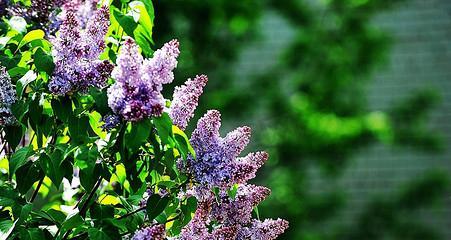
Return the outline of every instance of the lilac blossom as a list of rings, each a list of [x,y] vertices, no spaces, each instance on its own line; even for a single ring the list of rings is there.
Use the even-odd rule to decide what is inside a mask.
[[[79,21],[82,28],[86,27],[89,21],[87,20],[89,19],[94,15],[97,9],[98,0],[70,0],[66,1],[62,7],[64,11],[69,11],[73,11]]]
[[[248,126],[240,127],[227,134],[223,139],[219,134],[219,129],[221,124],[220,113],[215,110],[209,110],[198,122],[197,127],[194,131],[190,140],[191,144],[196,152],[196,158],[190,156],[187,161],[185,170],[193,175],[193,177],[203,185],[213,187],[229,187],[236,183],[243,183],[254,176],[257,169],[262,166],[263,162],[267,159],[266,153],[259,153],[251,154],[243,158],[237,158],[249,142],[251,130]]]
[[[102,117],[102,121],[105,123],[101,126],[103,130],[109,131],[116,127],[120,124],[120,117],[116,115],[112,114]]]
[[[13,125],[17,122],[11,111],[11,105],[17,101],[16,91],[11,82],[10,77],[5,68],[0,66],[0,126],[8,126]]]
[[[239,230],[236,239],[239,240],[271,240],[275,239],[287,229],[289,224],[286,220],[280,219],[275,220],[271,219],[266,219],[263,221],[253,220],[251,226],[242,228]]]
[[[108,90],[108,103],[110,107],[116,114],[120,115],[126,120],[135,122],[153,116],[160,116],[164,110],[165,104],[165,100],[161,92],[163,84],[170,83],[173,77],[173,71],[177,64],[177,58],[179,53],[177,40],[173,40],[165,44],[161,49],[157,50],[152,59],[145,59],[140,55],[138,47],[132,38],[127,38],[124,44],[121,48],[117,60],[117,65],[112,72],[112,76],[116,81]]]
[[[30,6],[27,7],[18,2],[15,2],[11,0],[0,0],[0,16],[5,16],[9,15],[22,17],[28,22],[33,21],[33,27],[44,29],[47,33],[52,28],[51,26],[53,23],[54,18],[53,17],[56,13],[58,8],[62,6],[63,4],[61,0],[36,0],[30,1]]]
[[[148,227],[147,227],[141,230],[137,231],[131,239],[132,240],[162,240],[166,239],[165,226],[163,225],[156,225]]]
[[[89,19],[86,29],[82,29],[74,11],[70,10],[65,11],[64,18],[60,28],[60,34],[53,42],[54,46],[53,53],[56,66],[49,86],[50,91],[57,95],[62,95],[71,94],[78,91],[83,93],[87,91],[89,87],[104,87],[109,76],[114,66],[108,60],[98,60],[99,56],[103,51],[105,46],[104,38],[107,32],[109,23],[109,11],[106,7],[102,7],[95,12],[93,16]]]
[[[177,239],[182,240],[207,239],[217,240],[222,239],[235,239],[246,240],[250,239],[257,240],[263,239],[268,240],[274,239],[288,228],[288,222],[284,220],[280,219],[275,220],[267,219],[263,221],[252,219],[252,214],[253,208],[266,198],[270,192],[268,188],[252,185],[240,185],[237,190],[236,196],[232,197],[225,191],[221,191],[218,198],[213,197],[207,200],[203,200],[199,202],[198,207],[192,220],[182,229],[181,234]]]
[[[187,126],[189,121],[194,115],[194,112],[198,104],[198,100],[200,96],[203,92],[203,88],[204,88],[208,80],[207,75],[198,75],[193,79],[188,79],[184,85],[175,88],[169,114],[174,124],[184,131]]]
[[[270,190],[266,187],[250,185],[241,185],[238,189],[235,198],[232,199],[226,192],[222,192],[219,200],[213,201],[210,216],[213,220],[223,223],[224,225],[231,226],[238,224],[246,224],[250,222],[252,217],[252,212],[253,208],[266,198],[270,194]]]

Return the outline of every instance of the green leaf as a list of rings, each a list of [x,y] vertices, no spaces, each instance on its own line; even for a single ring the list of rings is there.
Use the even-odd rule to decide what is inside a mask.
[[[129,5],[132,10],[138,12],[139,16],[138,25],[134,32],[134,38],[138,44],[143,50],[146,55],[149,56],[151,55],[153,51],[150,47],[150,44],[153,44],[152,35],[153,24],[154,16],[154,10],[151,1],[132,1]]]
[[[19,230],[20,238],[22,240],[39,240],[46,239],[44,232],[40,229],[38,228],[34,228],[28,229],[22,228]]]
[[[33,155],[33,151],[30,147],[26,146],[28,147],[24,147],[18,150],[12,155],[10,160],[9,162],[9,166],[10,176],[13,176],[18,168],[19,168],[27,163],[28,158],[32,155]]]
[[[40,72],[45,72],[49,75],[51,75],[53,72],[55,66],[52,56],[46,53],[41,47],[37,48],[33,56],[34,62],[35,65],[37,70]]]
[[[96,240],[111,240],[111,238],[106,233],[102,231],[102,229],[93,228],[89,228],[88,231],[89,239]]]
[[[41,168],[36,162],[33,162],[29,161],[23,166],[17,169],[16,174],[16,176],[17,188],[20,193],[25,194],[29,191],[34,183],[44,177],[44,173]]]
[[[51,105],[54,113],[57,117],[57,118],[66,123],[67,123],[72,114],[72,102],[69,97],[65,97],[61,98],[57,99],[59,100],[54,99],[51,101]]]
[[[123,185],[125,181],[127,176],[126,175],[126,170],[123,164],[118,164],[120,165],[116,165],[116,175],[118,178],[118,179],[122,186]]]
[[[99,157],[99,153],[97,147],[95,145],[90,148],[86,147],[87,146],[82,146],[76,150],[74,155],[75,157],[75,166],[78,166],[80,169],[80,182],[82,186],[86,189],[91,189],[94,185],[99,175],[99,172],[95,172],[96,168],[96,162]]]
[[[145,143],[146,143],[152,129],[152,125],[150,121],[148,120],[145,120],[129,125],[129,128],[127,128],[127,131],[124,136],[124,142],[125,146],[129,151],[132,154],[136,152],[139,148],[141,146]]]
[[[79,117],[71,116],[69,119],[69,127],[68,125],[70,135],[72,140],[76,143],[84,142],[87,139],[88,135],[87,130],[88,132],[89,122],[89,118],[86,116]]]
[[[19,199],[19,195],[16,191],[5,186],[4,187],[0,186],[0,206],[11,206],[15,205],[18,201]]]
[[[101,126],[103,124],[101,123],[102,117],[98,112],[94,111],[89,114],[89,122],[92,129],[96,134],[98,136],[102,139],[105,139],[107,134],[107,132],[103,130]]]
[[[33,30],[27,33],[22,39],[18,46],[18,48],[20,48],[26,44],[34,40],[39,39],[43,39],[45,35],[44,31],[37,29],[38,30]]]
[[[181,206],[181,210],[183,214],[182,225],[186,225],[192,218],[192,213],[194,213],[196,211],[197,207],[197,201],[196,197],[192,196],[186,200],[186,204],[182,204]]]
[[[22,120],[26,113],[28,112],[29,108],[29,104],[28,104],[25,102],[20,101],[16,101],[11,107],[11,110],[13,114],[19,122],[22,122]]]
[[[18,219],[19,221],[16,223],[19,225],[23,223],[28,217],[33,207],[34,206],[30,203],[26,204],[26,205],[22,207],[20,215]]]
[[[77,227],[83,224],[84,222],[83,218],[77,213],[65,217],[67,218],[66,219],[61,227],[60,236],[65,236],[63,235],[67,232],[66,231]]]
[[[171,198],[167,197],[161,197],[161,196],[157,194],[152,194],[148,199],[146,207],[146,210],[149,220],[153,220],[154,219],[160,214],[161,214],[169,203]]]
[[[21,125],[17,126],[9,126],[5,128],[6,138],[7,141],[12,149],[15,150],[16,148],[19,144],[23,137],[25,133],[25,126]]]
[[[14,222],[6,221],[2,221],[1,224],[0,235],[0,239],[8,239],[8,238],[13,231],[18,220],[17,218]]]
[[[45,174],[52,180],[53,184],[55,184],[58,188],[61,183],[66,170],[62,165],[64,158],[63,159],[63,154],[60,150],[56,150],[49,156],[44,153],[40,155],[39,160],[38,160]]]
[[[162,142],[165,144],[170,144],[174,141],[172,141],[173,136],[172,127],[172,121],[167,113],[163,113],[162,116],[157,118],[153,118],[153,122],[157,130]]]
[[[116,9],[113,10],[113,15],[119,24],[123,29],[127,35],[133,37],[134,35],[134,31],[138,25],[137,21],[136,23],[132,16],[129,16],[125,15],[118,10]]]
[[[36,80],[37,76],[32,70],[29,70],[23,77],[19,79],[16,85],[16,89],[17,95],[19,99],[21,98],[24,91],[27,85],[33,81]]]

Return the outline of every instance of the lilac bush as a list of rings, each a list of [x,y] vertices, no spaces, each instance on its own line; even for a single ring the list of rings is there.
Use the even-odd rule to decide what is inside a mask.
[[[65,10],[64,19],[60,27],[59,35],[54,40],[54,45],[53,54],[56,67],[49,85],[50,91],[57,95],[61,95],[72,94],[76,92],[86,92],[89,87],[101,87],[105,86],[107,80],[114,66],[107,60],[98,60],[99,56],[103,51],[105,47],[105,43],[104,39],[108,30],[109,22],[109,10],[105,7],[101,7],[89,18],[86,29],[81,29],[79,20],[77,20],[76,13],[72,10]]]
[[[170,239],[176,240],[221,239],[275,239],[287,229],[289,223],[284,220],[260,220],[254,210],[270,193],[270,189],[250,183],[257,171],[268,160],[268,154],[264,151],[241,155],[251,138],[251,127],[239,127],[224,136],[220,136],[221,114],[216,110],[210,110],[200,119],[190,137],[184,132],[188,127],[208,80],[207,75],[197,75],[175,89],[171,99],[165,99],[162,86],[172,84],[180,53],[178,40],[171,40],[155,51],[150,50],[153,8],[147,1],[123,2],[100,6],[104,2],[74,0],[51,5],[58,13],[52,23],[58,31],[53,35],[32,27],[41,26],[28,19],[15,18],[19,23],[25,19],[31,26],[25,34],[10,26],[3,39],[9,39],[0,52],[5,59],[5,67],[0,68],[0,138],[4,160],[0,165],[0,211],[6,219],[1,221],[0,236],[13,239],[117,239],[147,240]]]

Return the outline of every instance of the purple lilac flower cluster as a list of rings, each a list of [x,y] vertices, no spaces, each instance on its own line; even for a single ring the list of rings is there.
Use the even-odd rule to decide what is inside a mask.
[[[266,240],[275,239],[288,228],[288,222],[281,219],[274,220],[268,219],[263,221],[252,219],[252,210],[270,194],[270,190],[265,187],[248,184],[247,181],[255,177],[256,172],[268,158],[268,154],[264,152],[251,153],[244,157],[238,157],[249,142],[251,129],[247,127],[240,127],[227,134],[224,138],[220,137],[219,130],[221,124],[220,113],[214,109],[206,113],[198,122],[197,126],[192,135],[190,141],[196,153],[196,158],[192,157],[188,158],[183,170],[192,176],[200,185],[193,188],[199,202],[198,208],[192,221],[182,229],[180,240],[209,239],[236,239],[240,240],[251,239]],[[237,187],[234,197],[230,193],[231,187]],[[219,190],[218,194],[213,194],[212,187]]]
[[[15,2],[11,0],[0,0],[0,16],[5,16],[9,15],[14,16],[20,16],[29,22],[30,21],[34,22],[38,27],[43,29],[47,31],[52,23],[52,15],[56,14],[56,10],[63,5],[63,0],[34,0],[30,2],[30,6],[26,7],[19,2]]]
[[[179,160],[178,165],[180,170],[191,176],[196,184],[183,193],[180,198],[195,196],[198,201],[198,207],[191,221],[181,231],[180,236],[171,238],[181,240],[208,240],[212,239],[235,240],[268,240],[275,239],[288,228],[288,222],[281,219],[274,220],[268,219],[262,221],[251,218],[253,209],[270,194],[270,190],[265,187],[248,184],[248,180],[253,179],[257,171],[268,159],[268,154],[264,152],[250,153],[243,157],[238,157],[250,141],[251,129],[245,126],[233,130],[224,137],[220,137],[221,116],[218,110],[210,110],[197,122],[197,127],[192,134],[190,141],[197,157],[189,156],[186,161]],[[138,121],[148,117],[160,115],[164,109],[164,99],[161,94],[162,85],[173,81],[174,76],[172,71],[176,66],[179,53],[178,42],[174,40],[164,45],[162,49],[156,51],[152,59],[143,59],[136,44],[132,39],[128,38],[121,48],[112,76],[117,81],[108,90],[108,102],[114,113],[129,121]],[[188,79],[184,85],[176,88],[174,92],[171,107],[167,110],[174,124],[181,129],[185,129],[193,115],[199,99],[208,80],[207,76],[199,75],[192,79]],[[165,228],[163,224],[142,229],[135,233],[132,239],[163,239],[165,235]],[[141,205],[145,205],[145,199],[154,192],[145,195]],[[236,194],[229,194],[234,189]],[[213,189],[220,190],[216,193]]]
[[[238,157],[245,147],[249,142],[251,130],[248,126],[240,127],[227,134],[224,138],[220,137],[219,130],[221,125],[220,112],[215,110],[210,110],[198,121],[197,128],[194,130],[190,141],[196,153],[196,158],[190,156],[186,163],[186,171],[192,175],[200,184],[210,187],[228,188],[237,183],[244,183],[253,178],[256,172],[263,164],[269,156],[264,152],[251,153],[244,157]]]
[[[62,95],[71,94],[78,91],[83,93],[87,91],[89,87],[104,87],[109,76],[114,66],[108,60],[98,60],[99,56],[103,51],[105,47],[105,43],[104,38],[107,32],[109,24],[109,10],[105,7],[100,7],[87,22],[86,29],[82,29],[74,11],[70,10],[65,11],[64,19],[60,27],[60,31],[59,36],[53,40],[54,47],[53,52],[56,67],[50,82],[49,87],[50,91],[57,95]]]
[[[102,121],[105,123],[102,125],[102,129],[109,131],[116,127],[120,124],[120,120],[121,120],[119,116],[112,114],[108,115],[105,115],[102,119]]]
[[[11,111],[11,105],[15,103],[17,99],[16,98],[16,92],[13,86],[9,75],[4,67],[0,67],[0,126],[8,126],[13,125],[17,122]]]
[[[193,79],[188,79],[183,86],[179,86],[175,88],[172,101],[170,111],[169,109],[169,114],[174,124],[184,131],[187,126],[189,121],[194,115],[194,111],[198,104],[198,100],[200,96],[203,92],[203,88],[204,88],[208,81],[208,77],[205,75],[198,75]]]
[[[156,225],[148,227],[147,227],[141,230],[137,231],[131,239],[132,240],[162,240],[166,239],[165,226],[163,225]]]
[[[117,81],[108,89],[108,103],[113,112],[121,116],[126,120],[135,122],[153,116],[160,116],[165,108],[165,100],[161,92],[164,84],[171,83],[174,78],[173,71],[177,65],[177,58],[179,54],[179,43],[175,39],[167,43],[160,49],[155,52],[153,57],[149,59],[143,59],[139,52],[139,49],[133,39],[127,38],[124,44],[121,48],[116,62],[117,64],[112,73],[112,77]]]
[[[93,16],[94,16],[97,9],[98,0],[73,0],[69,1],[66,1],[62,7],[64,11],[71,11],[75,12],[76,15],[81,27],[85,28],[89,22],[88,19],[89,19]]]

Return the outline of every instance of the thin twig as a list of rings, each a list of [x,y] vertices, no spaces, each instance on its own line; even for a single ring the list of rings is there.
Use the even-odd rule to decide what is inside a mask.
[[[133,211],[121,216],[117,218],[119,220],[127,217],[137,213],[141,211],[146,209],[146,206],[142,206],[144,207],[141,207]]]
[[[30,202],[33,202],[37,195],[43,182],[44,178],[43,176],[39,181],[37,186],[34,192],[33,193],[32,198],[31,196]]]
[[[85,202],[81,208],[79,212],[79,215],[83,217],[84,217],[88,208],[90,202],[96,191],[97,191],[101,184],[103,178],[100,176],[87,198]],[[69,229],[64,235],[62,239],[62,240],[66,240],[68,238],[72,231],[72,229]]]

